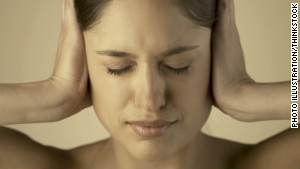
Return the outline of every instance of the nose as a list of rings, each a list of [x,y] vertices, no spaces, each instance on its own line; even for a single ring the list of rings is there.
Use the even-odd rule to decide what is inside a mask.
[[[160,73],[155,66],[146,65],[141,69],[137,79],[137,83],[135,91],[135,97],[134,101],[136,106],[141,109],[148,112],[157,112],[164,107],[166,103],[165,96],[165,89],[166,87],[164,78],[160,75]]]

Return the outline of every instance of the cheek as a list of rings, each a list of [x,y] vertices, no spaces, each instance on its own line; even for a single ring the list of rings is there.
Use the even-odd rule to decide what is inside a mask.
[[[180,111],[183,112],[183,122],[184,128],[194,128],[199,130],[205,123],[210,113],[212,103],[212,99],[210,89],[210,56],[208,52],[206,59],[199,59],[192,68],[189,73],[191,73],[183,79],[179,81],[169,81],[169,87],[171,98],[170,102]]]
[[[125,83],[121,83],[116,80],[113,76],[108,74],[106,68],[100,65],[98,60],[88,60],[89,71],[89,75],[91,88],[91,94],[94,108],[98,117],[106,129],[111,133],[114,131],[117,125],[120,125],[120,116],[122,111],[127,104],[129,99],[129,93],[127,89],[128,85]]]

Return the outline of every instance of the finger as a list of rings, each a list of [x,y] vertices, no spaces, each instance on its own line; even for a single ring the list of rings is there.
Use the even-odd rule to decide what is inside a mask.
[[[212,45],[213,63],[215,68],[213,73],[220,78],[225,79],[224,76],[231,80],[235,78],[239,79],[239,78],[243,76],[247,76],[245,70],[245,66],[244,55],[239,36],[238,30],[235,23],[234,4],[233,0],[219,0],[218,3],[218,11],[217,9],[218,20],[215,27],[212,38]]]
[[[234,5],[234,1],[232,0],[219,0],[217,6],[217,27],[222,27],[219,29],[231,29],[232,26],[235,26],[235,20]]]
[[[74,0],[64,0],[63,3],[63,20],[62,24],[64,33],[72,33],[74,35],[79,36],[81,33],[80,27],[77,20],[76,13],[74,5]]]
[[[78,23],[74,6],[74,0],[63,0],[62,21],[62,25],[59,44],[58,50],[55,67],[55,75],[66,78],[83,78],[82,74],[87,74],[86,66],[85,51],[83,36]],[[65,79],[70,81],[77,80],[81,80],[79,79]],[[88,78],[85,75],[84,78]]]

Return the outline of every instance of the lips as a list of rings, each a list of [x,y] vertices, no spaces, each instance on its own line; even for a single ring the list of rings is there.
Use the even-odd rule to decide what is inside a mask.
[[[127,123],[134,132],[140,136],[145,137],[157,137],[161,136],[166,133],[169,129],[176,121],[173,121],[158,120],[154,121],[128,121]]]

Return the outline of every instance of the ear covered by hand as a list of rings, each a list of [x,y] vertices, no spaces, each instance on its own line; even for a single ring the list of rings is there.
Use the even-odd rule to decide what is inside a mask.
[[[66,112],[65,116],[71,115],[90,105],[91,105],[90,96],[88,88],[88,72],[86,60],[86,55],[83,34],[78,23],[74,6],[74,0],[63,0],[62,11],[62,23],[58,49],[55,64],[55,66],[52,77],[50,79],[60,92],[60,97],[68,101],[64,104]]]
[[[224,112],[228,114],[233,116],[228,109],[229,105],[235,100],[231,98],[236,98],[236,93],[245,85],[249,83],[255,83],[246,72],[243,49],[242,48],[235,20],[234,4],[233,0],[218,0],[217,13],[217,20],[213,29],[212,40],[212,89],[215,105]]]

